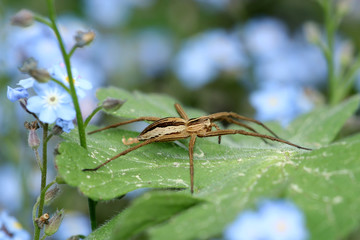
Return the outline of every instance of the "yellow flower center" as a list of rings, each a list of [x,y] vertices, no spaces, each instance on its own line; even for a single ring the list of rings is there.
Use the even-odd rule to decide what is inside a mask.
[[[69,82],[69,77],[67,75],[65,78],[65,81],[69,83],[70,81]],[[73,82],[75,85],[75,79],[73,77]]]
[[[22,225],[18,222],[14,222],[13,225],[15,228],[20,230],[21,228],[22,230]]]
[[[57,105],[59,103],[59,99],[58,96],[54,95],[50,95],[49,97],[48,95],[47,102],[49,105]]]
[[[279,232],[285,232],[287,228],[287,226],[286,222],[282,221],[278,221],[280,222],[277,222],[276,226],[276,230]]]
[[[278,105],[278,99],[275,97],[271,97],[269,100],[269,102],[270,106],[274,107]]]

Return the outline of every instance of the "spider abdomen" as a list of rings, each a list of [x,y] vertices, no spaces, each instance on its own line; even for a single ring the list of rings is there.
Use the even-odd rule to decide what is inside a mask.
[[[174,134],[184,132],[186,128],[185,124],[186,122],[184,119],[180,118],[173,117],[169,117],[167,118],[163,118],[158,120],[151,124],[142,131],[138,137],[138,141],[143,141],[149,139],[161,136]]]

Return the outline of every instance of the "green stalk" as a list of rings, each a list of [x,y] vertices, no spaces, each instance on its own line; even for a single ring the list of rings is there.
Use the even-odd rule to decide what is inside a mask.
[[[73,102],[76,113],[76,117],[77,121],[80,144],[83,148],[87,149],[85,128],[83,120],[75,88],[72,75],[71,68],[70,58],[65,49],[64,44],[56,23],[56,16],[54,2],[53,0],[47,0],[48,7],[50,20],[52,24],[52,29],[53,29],[58,40],[59,45],[65,64],[67,73],[69,80],[70,92]],[[89,205],[89,210],[92,230],[95,230],[96,226],[96,215],[95,208],[96,204],[92,199],[88,199]]]
[[[86,137],[83,121],[79,104],[77,97],[72,74],[71,69],[71,65],[70,60],[66,52],[64,44],[56,23],[56,19],[55,8],[53,0],[47,0],[50,20],[52,24],[52,28],[54,31],[58,41],[59,45],[65,64],[67,73],[69,80],[70,92],[76,113],[76,117],[78,126],[80,145],[87,150]]]
[[[324,52],[328,68],[328,79],[329,83],[328,88],[328,94],[329,102],[332,106],[333,105],[337,103],[337,100],[335,96],[336,94],[337,88],[338,82],[337,84],[337,79],[335,74],[334,49],[335,33],[336,25],[335,27],[335,22],[332,15],[333,13],[333,5],[332,1],[325,1],[322,6],[323,6],[325,15],[324,17],[326,29],[326,36],[327,48],[325,52]]]
[[[42,161],[41,180],[40,199],[37,218],[38,217],[39,218],[42,216],[44,207],[45,195],[46,191],[42,191],[44,190],[46,186],[47,166],[47,141],[46,141],[48,133],[48,124],[44,124],[43,127],[43,133],[42,152]],[[35,240],[39,240],[40,236],[40,228],[37,226],[35,226],[34,238]]]
[[[102,106],[100,106],[95,109],[93,111],[87,118],[85,121],[85,124],[84,122],[85,128],[86,128],[88,124],[97,112],[99,112],[102,108]]]

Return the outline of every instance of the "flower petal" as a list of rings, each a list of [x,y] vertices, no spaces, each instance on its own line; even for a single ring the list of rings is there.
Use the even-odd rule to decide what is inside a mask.
[[[60,107],[56,110],[57,116],[57,117],[67,121],[73,120],[75,117],[76,113],[73,106],[69,104],[63,104],[59,106]]]
[[[35,113],[40,113],[42,110],[44,106],[44,103],[42,98],[38,96],[34,96],[30,98],[29,98],[27,102],[27,109],[32,112]]]
[[[35,80],[36,79],[30,78],[26,78],[28,79],[24,79],[20,80],[18,84],[16,85],[19,85],[26,89],[29,88],[33,87]]]
[[[10,101],[14,102],[22,98],[27,98],[29,95],[26,89],[24,88],[16,88],[14,89],[8,86],[7,91],[7,97]]]
[[[44,107],[40,113],[39,118],[42,122],[43,122],[51,124],[51,123],[55,122],[55,121],[57,118],[56,113],[53,108],[47,107],[45,109]]]

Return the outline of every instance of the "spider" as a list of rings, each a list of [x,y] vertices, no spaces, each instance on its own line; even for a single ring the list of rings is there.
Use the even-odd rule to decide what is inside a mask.
[[[254,119],[243,116],[233,112],[221,112],[190,119],[180,105],[176,103],[175,108],[180,117],[167,117],[163,118],[153,117],[141,117],[107,126],[88,133],[91,134],[108,129],[135,122],[142,121],[148,121],[153,122],[142,131],[137,138],[131,138],[127,140],[123,139],[122,142],[126,145],[130,145],[136,143],[140,144],[131,147],[116,155],[94,168],[84,169],[82,171],[95,171],[112,161],[139,148],[154,142],[165,142],[174,141],[182,139],[190,138],[189,145],[190,177],[190,190],[192,194],[194,191],[194,174],[193,155],[195,142],[197,137],[203,138],[208,137],[218,137],[218,143],[220,144],[222,135],[238,134],[252,136],[262,138],[266,143],[266,139],[283,143],[300,149],[311,150],[310,148],[303,147],[282,139],[278,137],[275,133],[262,123]],[[222,129],[215,123],[215,121],[225,121],[242,127],[248,130]],[[246,121],[254,123],[262,127],[269,132],[272,136],[258,133],[255,129],[239,121]]]

